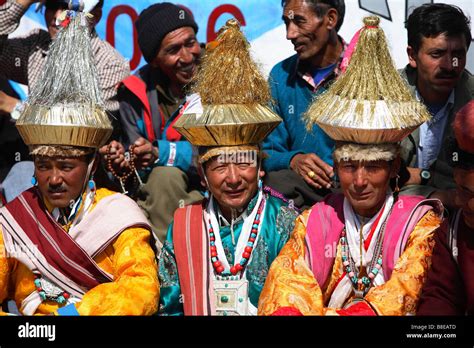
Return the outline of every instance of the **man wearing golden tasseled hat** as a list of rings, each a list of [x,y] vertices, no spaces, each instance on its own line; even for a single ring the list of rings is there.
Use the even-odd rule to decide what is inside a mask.
[[[378,17],[364,18],[365,26],[359,32],[360,36],[346,73],[310,107],[306,115],[309,126],[316,123],[336,141],[334,156],[335,167],[342,189],[342,194],[331,194],[298,217],[292,237],[272,265],[259,302],[259,315],[405,315],[414,313],[431,257],[433,235],[441,225],[443,207],[438,200],[425,200],[417,196],[398,196],[396,183],[393,192],[390,186],[390,178],[396,181],[399,164],[399,142],[429,117],[424,107],[413,98],[393,65]]]
[[[109,137],[112,129],[101,98],[93,62],[87,23],[87,13],[82,13],[80,1],[71,1],[72,10],[64,13],[62,27],[51,47],[41,82],[33,89],[25,108],[16,124],[22,137],[31,150],[35,166],[34,187],[26,191],[0,210],[0,302],[13,299],[22,315],[44,314],[73,315],[149,315],[156,311],[159,289],[154,253],[149,244],[150,226],[137,205],[127,197],[96,186],[93,177],[96,166],[96,151]]]
[[[260,184],[264,173],[261,169],[262,154],[259,144],[282,120],[269,109],[269,88],[250,57],[249,44],[241,32],[237,21],[231,19],[221,31],[216,42],[211,45],[198,74],[195,88],[196,94],[192,95],[182,117],[175,124],[175,128],[194,145],[198,147],[198,166],[202,183],[208,191],[208,198],[201,202],[180,208],[176,211],[160,256],[159,267],[159,277],[161,285],[160,312],[164,314],[185,315],[256,315],[259,296],[271,263],[287,240],[292,229],[297,213],[281,200]]]

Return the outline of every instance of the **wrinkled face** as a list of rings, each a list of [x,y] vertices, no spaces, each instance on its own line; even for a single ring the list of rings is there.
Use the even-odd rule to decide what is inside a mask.
[[[455,168],[454,173],[454,179],[456,183],[457,189],[457,193],[456,202],[463,210],[463,215],[465,223],[471,228],[474,228],[474,170],[470,170],[458,168]]]
[[[189,27],[181,27],[169,33],[164,37],[157,55],[151,64],[161,70],[174,84],[184,86],[190,82],[197,69],[201,50],[193,28]]]
[[[61,26],[56,25],[56,18],[58,18],[63,11],[68,9],[68,4],[60,2],[52,5],[48,3],[48,7],[45,10],[45,15],[44,13],[46,25],[51,38],[54,39],[56,36]],[[92,19],[90,23],[91,28],[95,26],[100,20],[102,15],[102,8],[96,7],[89,12],[93,15]]]
[[[434,37],[422,37],[419,52],[414,52],[409,45],[408,49],[410,65],[417,70],[418,81],[417,82],[418,87],[424,86],[424,88],[435,93],[446,95],[450,93],[458,82],[466,64],[467,44],[464,35],[452,37],[447,37],[444,33]]]
[[[38,183],[38,187],[42,195],[56,208],[65,208],[69,206],[81,195],[87,174],[88,164],[87,160],[85,156],[72,158],[53,157],[36,156],[34,160],[35,168],[35,175]]]
[[[356,213],[362,216],[371,217],[376,214],[384,203],[389,186],[390,178],[396,176],[395,166],[386,161],[357,162],[348,160],[349,161],[341,161],[336,164],[336,169],[344,195],[349,201]]]
[[[233,209],[240,211],[246,208],[251,199],[255,196],[258,188],[258,179],[264,175],[263,171],[258,172],[257,160],[229,160],[223,161],[218,157],[214,157],[205,163],[204,168],[209,190],[217,201],[221,210],[225,213]]]
[[[328,13],[321,18],[319,18],[312,8],[303,0],[289,0],[284,7],[284,12],[282,18],[286,26],[287,40],[291,40],[295,50],[302,61],[316,57],[328,43],[330,34],[330,28],[334,27],[329,22]]]

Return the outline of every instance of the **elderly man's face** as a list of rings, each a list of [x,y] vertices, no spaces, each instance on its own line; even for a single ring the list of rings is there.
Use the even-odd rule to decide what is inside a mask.
[[[37,156],[34,161],[35,167],[35,175],[38,183],[38,187],[42,195],[56,208],[65,208],[69,206],[81,195],[86,179],[88,167],[88,162],[86,156],[74,158]]]
[[[246,208],[251,199],[254,197],[258,189],[258,179],[264,175],[264,171],[259,171],[256,158],[250,160],[243,155],[241,159],[237,157],[231,160],[226,160],[219,157],[214,157],[205,163],[205,174],[207,178],[208,188],[216,200],[224,214],[230,214],[231,209],[241,211]]]
[[[456,183],[457,189],[457,198],[456,196],[457,203],[463,210],[463,215],[465,223],[470,227],[474,229],[474,170],[463,169],[459,168],[455,168],[454,173],[454,178]]]
[[[334,23],[329,23],[329,12],[325,15],[319,18],[311,7],[307,4],[305,0],[289,0],[285,5],[282,18],[286,26],[287,39],[291,41],[298,55],[300,60],[308,60],[322,54],[330,38],[331,29],[336,25],[337,17],[330,20]],[[335,10],[331,10],[332,15]]]
[[[169,33],[164,37],[157,55],[153,61],[152,65],[159,68],[170,80],[173,84],[180,86],[184,86],[190,82],[196,71],[199,60],[201,49],[196,37],[193,27],[181,27]]]
[[[417,69],[417,85],[421,92],[429,93],[433,95],[439,95],[446,98],[456,85],[460,78],[466,64],[467,44],[464,35],[449,37],[444,34],[441,34],[435,37],[423,37],[418,52],[415,52],[409,45],[408,50],[409,60],[412,67]],[[422,96],[428,98],[432,96]]]
[[[389,186],[390,178],[396,176],[395,166],[390,164],[392,162],[382,161],[359,162],[347,160],[336,163],[336,169],[344,196],[348,199],[354,210],[358,214],[365,217],[372,217],[378,212],[384,203]]]

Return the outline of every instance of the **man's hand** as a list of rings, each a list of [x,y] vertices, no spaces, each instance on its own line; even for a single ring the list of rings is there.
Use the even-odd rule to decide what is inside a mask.
[[[408,180],[403,184],[406,185],[421,185],[421,176],[420,174],[422,169],[418,168],[408,167],[406,169],[410,175]]]
[[[124,167],[128,167],[128,162],[125,158],[125,148],[121,143],[114,140],[108,145],[105,145],[99,149],[99,152],[102,157],[104,162],[107,163],[110,159],[112,167],[117,173],[121,173],[123,171]],[[110,153],[107,155],[107,151],[110,144]]]
[[[0,90],[0,112],[6,113],[9,114],[13,111],[15,106],[19,101],[19,100],[6,94],[6,93]]]
[[[159,151],[157,147],[153,146],[153,144],[144,138],[140,137],[134,143],[135,147],[133,152],[137,157],[135,163],[137,169],[140,169],[152,166],[159,157]]]
[[[290,168],[302,176],[305,181],[311,186],[317,189],[326,188],[331,188],[331,179],[334,175],[333,167],[332,167],[319,158],[315,153],[311,153],[309,154],[298,154],[293,157],[290,163]]]

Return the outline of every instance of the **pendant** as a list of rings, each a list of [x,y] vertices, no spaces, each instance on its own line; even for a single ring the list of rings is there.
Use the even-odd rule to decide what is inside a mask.
[[[40,277],[42,278],[38,278],[41,285],[41,289],[43,290],[45,294],[48,299],[54,299],[61,295],[64,291],[48,280],[44,277]]]
[[[366,267],[362,266],[360,266],[358,275],[359,281],[363,279],[363,278],[368,276],[367,275]],[[355,290],[356,294],[359,292],[364,293],[365,288],[366,290],[366,285],[363,283],[359,283],[361,284],[357,284],[357,290]]]
[[[248,281],[245,279],[240,279],[239,276],[216,276],[216,280],[214,280],[214,288],[216,308],[216,314],[222,316],[232,316],[249,315],[248,310]]]
[[[342,308],[345,309],[347,309],[356,304],[359,302],[365,301],[364,296],[365,296],[365,292],[363,291],[354,289],[354,296],[344,304]]]
[[[120,186],[121,184],[122,193],[126,195],[128,194],[128,192],[125,187],[124,183],[121,178],[120,180],[119,178]]]
[[[141,190],[143,188],[144,184],[137,170],[138,169],[134,169],[134,173],[135,173],[137,180],[138,178],[139,188],[137,189]]]

